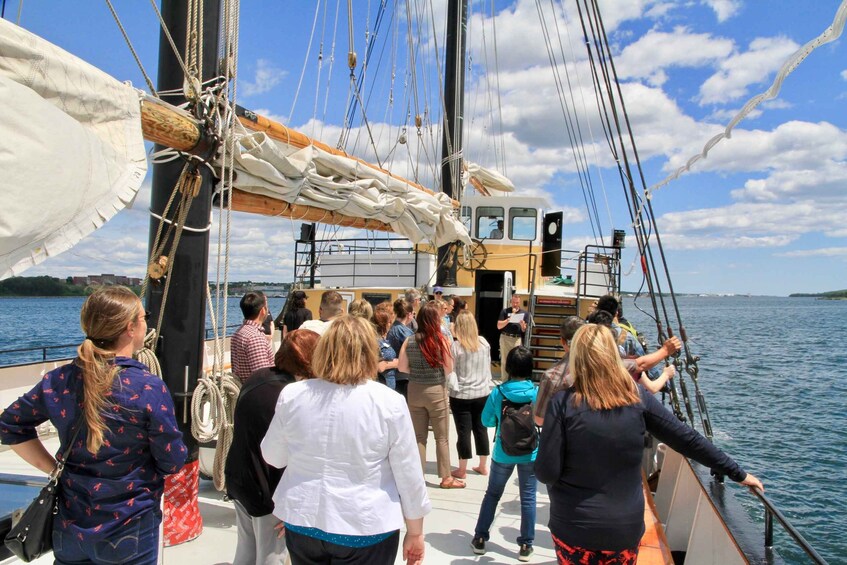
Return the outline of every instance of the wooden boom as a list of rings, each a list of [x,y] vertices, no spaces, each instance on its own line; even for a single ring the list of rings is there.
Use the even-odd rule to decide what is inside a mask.
[[[160,144],[183,152],[200,153],[209,150],[210,142],[197,121],[190,113],[147,95],[142,101],[142,130],[145,140]],[[286,217],[298,220],[380,231],[394,231],[389,224],[377,220],[354,217],[316,207],[288,203],[282,200],[234,189],[232,193],[232,210],[262,215]],[[251,114],[250,118],[239,115],[240,122],[250,130],[263,132],[273,139],[301,148],[313,145],[333,154],[355,159],[362,164],[403,182],[415,189],[434,195],[434,192],[418,184],[393,174],[386,170],[350,155],[257,114]],[[457,208],[460,204],[453,199],[452,205]]]

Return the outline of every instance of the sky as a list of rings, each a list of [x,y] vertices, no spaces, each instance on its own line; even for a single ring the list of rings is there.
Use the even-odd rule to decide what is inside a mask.
[[[794,292],[819,292],[847,288],[847,111],[847,46],[843,37],[816,50],[786,79],[777,98],[761,105],[688,173],[652,192],[652,201],[675,289],[680,292],[784,295]],[[658,183],[701,151],[707,141],[721,131],[748,99],[768,88],[785,59],[832,24],[839,0],[792,0],[599,0],[600,6],[648,187]],[[514,2],[473,0],[469,27],[468,92],[466,96],[466,158],[506,173],[521,193],[548,196],[554,210],[565,210],[564,247],[572,250],[591,242],[591,232],[541,30],[559,36],[578,114],[591,97],[574,1],[518,0]],[[237,103],[335,145],[339,137],[347,95],[347,12],[336,18],[315,1],[262,2],[245,0],[241,5]],[[416,173],[411,155],[438,156],[438,137],[428,125],[434,110],[420,100],[437,98],[438,73],[433,64],[414,73],[395,59],[408,37],[385,26],[379,28],[381,42],[399,47],[377,51],[370,69],[396,68],[394,82],[374,83],[365,105],[376,152],[365,144],[368,130],[357,124],[351,131],[348,152],[388,153],[390,168],[408,176]],[[145,81],[104,2],[24,2],[18,23],[113,76],[144,89]],[[146,265],[150,173],[133,205],[69,251],[26,271],[24,275],[70,276],[107,272],[142,277]],[[229,280],[291,281],[298,222],[233,213]],[[624,256],[624,290],[636,290],[641,284],[632,233],[617,174],[602,138],[595,138],[601,126],[585,112],[586,158],[590,163],[603,235],[616,228],[628,231],[628,248]],[[159,26],[149,2],[117,0],[113,3],[147,74],[155,79]],[[360,62],[364,60],[364,39],[376,26],[379,1],[356,0],[352,36]],[[418,46],[419,59],[432,63],[443,42],[444,13],[420,14],[428,31]],[[215,278],[219,218],[215,217],[209,275]],[[406,5],[388,2],[390,23],[406,18]],[[18,21],[19,2],[6,1],[5,19]],[[405,122],[408,145],[399,146],[396,121]],[[416,139],[415,112],[424,114],[424,131]],[[486,100],[499,100],[499,110],[482,109]],[[320,44],[323,48],[321,73],[316,70]]]

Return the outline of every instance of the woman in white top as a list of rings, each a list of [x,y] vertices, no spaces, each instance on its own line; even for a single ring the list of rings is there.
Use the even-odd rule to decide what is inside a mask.
[[[313,356],[312,368],[317,378],[288,385],[280,395],[273,419],[261,446],[265,462],[286,470],[274,494],[274,515],[285,524],[287,546],[293,565],[316,563],[394,564],[399,543],[399,530],[405,523],[406,533],[403,543],[403,558],[410,564],[422,563],[424,554],[423,518],[431,509],[423,477],[420,472],[416,442],[409,413],[403,397],[375,381],[379,358],[376,335],[371,324],[366,320],[347,315],[335,320],[319,341]]]
[[[459,456],[459,468],[452,472],[453,477],[465,479],[468,461],[471,457],[471,434],[473,434],[476,452],[479,457],[479,465],[472,469],[482,475],[488,475],[487,463],[490,452],[488,430],[481,422],[481,415],[491,389],[491,347],[484,337],[478,335],[477,322],[468,310],[461,310],[457,316],[454,327],[456,341],[452,342],[452,352],[457,380],[457,385],[449,391],[451,409],[457,432],[457,449]]]

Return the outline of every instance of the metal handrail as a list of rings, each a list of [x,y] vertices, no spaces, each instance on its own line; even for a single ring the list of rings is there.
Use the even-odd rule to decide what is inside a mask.
[[[65,355],[48,358],[48,350],[63,349],[76,349],[80,343],[71,343],[73,344],[58,345],[40,346],[0,350],[0,355],[16,353],[27,353],[41,351],[41,361],[44,362],[73,357],[75,354],[69,356]],[[239,328],[242,324],[231,324],[226,326],[227,331],[225,335],[229,336],[233,334],[235,329]],[[205,339],[211,339],[214,337],[212,328],[205,328]],[[35,361],[28,361],[21,363],[12,363],[7,365],[0,362],[0,367],[12,366],[20,364],[28,364]]]
[[[794,540],[801,549],[811,558],[814,563],[822,565],[827,565],[827,561],[823,559],[801,534],[760,490],[755,488],[750,490],[759,498],[765,508],[765,547],[770,550],[773,546],[773,517],[775,516],[785,530]]]
[[[24,353],[36,351],[41,351],[42,361],[48,361],[47,354],[47,350],[56,349],[63,349],[76,348],[80,343],[71,343],[73,344],[45,346],[38,346],[34,347],[0,350],[0,355],[14,353]]]

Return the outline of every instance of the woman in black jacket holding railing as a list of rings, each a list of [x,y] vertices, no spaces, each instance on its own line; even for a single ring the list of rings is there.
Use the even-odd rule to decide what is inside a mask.
[[[613,563],[623,565],[636,563],[639,541],[644,532],[644,500],[641,482],[641,465],[644,432],[648,431],[673,449],[747,486],[763,489],[762,483],[692,428],[683,424],[651,395],[635,383],[623,366],[611,331],[603,326],[588,324],[577,331],[570,344],[570,372],[574,379],[573,387],[554,396],[546,412],[535,469],[538,480],[549,485],[551,505],[549,523],[559,563],[583,563],[587,565]]]

